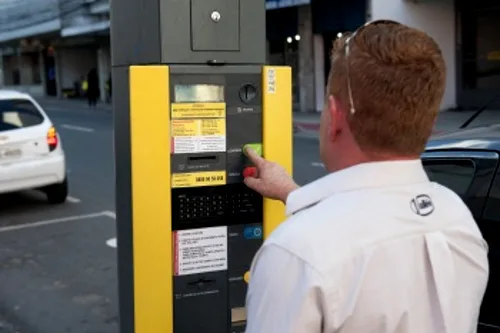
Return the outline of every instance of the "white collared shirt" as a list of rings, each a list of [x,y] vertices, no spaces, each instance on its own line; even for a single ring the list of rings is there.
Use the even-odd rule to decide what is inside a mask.
[[[362,164],[326,176],[293,192],[286,201],[289,218],[274,231],[259,250],[252,265],[247,300],[247,333],[471,333],[476,331],[479,310],[486,287],[488,276],[487,246],[468,208],[454,192],[438,184],[429,181],[420,161],[377,162]]]

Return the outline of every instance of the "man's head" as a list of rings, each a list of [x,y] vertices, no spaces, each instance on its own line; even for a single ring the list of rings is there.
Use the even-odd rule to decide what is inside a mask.
[[[364,162],[382,160],[418,158],[423,151],[426,143],[432,132],[445,88],[445,65],[440,49],[434,40],[423,32],[394,22],[375,22],[358,29],[353,35],[345,35],[335,41],[332,52],[331,69],[328,80],[325,107],[322,116],[320,134],[320,150],[322,159],[330,172]]]

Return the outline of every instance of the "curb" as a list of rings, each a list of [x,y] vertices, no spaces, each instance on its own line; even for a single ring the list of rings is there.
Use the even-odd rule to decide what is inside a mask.
[[[294,122],[293,129],[294,127],[294,132],[295,134],[308,132],[312,134],[313,133],[317,134],[318,133],[320,128],[320,124],[318,123],[302,123]],[[432,135],[437,135],[444,134],[451,131],[448,130],[434,129],[432,133]]]
[[[299,123],[295,122],[294,125],[295,128],[299,131],[319,131],[320,127],[320,124],[318,123]]]

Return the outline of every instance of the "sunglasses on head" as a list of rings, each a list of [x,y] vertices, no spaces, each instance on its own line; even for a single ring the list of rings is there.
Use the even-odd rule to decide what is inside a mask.
[[[344,54],[346,66],[347,74],[347,82],[348,94],[350,106],[350,114],[353,115],[356,111],[354,103],[351,84],[350,71],[349,61],[350,49],[350,43],[356,36],[358,34],[362,31],[369,26],[383,24],[391,24],[401,25],[398,22],[390,20],[377,20],[368,22],[354,31],[351,35],[347,37],[344,47]]]

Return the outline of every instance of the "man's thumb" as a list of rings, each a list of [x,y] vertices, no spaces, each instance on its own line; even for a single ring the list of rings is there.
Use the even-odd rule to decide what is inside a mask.
[[[245,177],[244,180],[245,185],[251,189],[257,192],[259,192],[260,179],[252,177]]]

